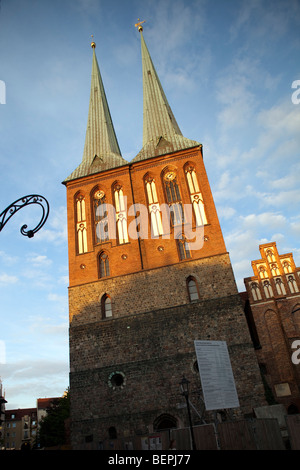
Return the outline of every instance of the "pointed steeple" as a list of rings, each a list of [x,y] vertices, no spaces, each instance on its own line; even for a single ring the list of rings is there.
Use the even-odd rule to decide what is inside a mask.
[[[155,156],[165,154],[201,145],[198,142],[185,138],[182,134],[167,99],[154,66],[143,36],[143,30],[141,23],[137,23],[138,28],[141,35],[142,68],[143,78],[143,147],[133,161],[143,160]]]
[[[111,117],[102,80],[100,71],[95,51],[96,44],[92,41],[91,45],[93,49],[90,99],[85,144],[83,154],[82,162],[65,181],[69,181],[108,169],[113,168],[127,164],[128,162],[122,158]]]

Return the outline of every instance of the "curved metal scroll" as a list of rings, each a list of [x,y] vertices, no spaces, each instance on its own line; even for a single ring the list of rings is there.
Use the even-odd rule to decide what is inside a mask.
[[[28,225],[23,225],[20,230],[22,235],[32,238],[37,231],[40,230],[45,223],[48,217],[49,213],[49,204],[47,200],[42,196],[33,194],[25,196],[17,200],[8,206],[0,215],[0,231],[1,231],[10,218],[18,211],[22,208],[29,205],[34,204],[39,204],[42,208],[42,217],[38,225],[34,229],[26,231]]]

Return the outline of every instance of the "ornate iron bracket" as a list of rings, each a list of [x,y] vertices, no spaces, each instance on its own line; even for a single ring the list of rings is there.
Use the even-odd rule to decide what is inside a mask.
[[[0,232],[11,217],[22,208],[29,205],[34,204],[39,204],[42,208],[42,217],[38,225],[34,229],[26,231],[28,225],[23,225],[20,230],[22,235],[32,238],[37,231],[40,230],[45,223],[48,217],[49,213],[49,204],[47,200],[42,196],[33,194],[25,196],[17,200],[8,206],[0,215]]]

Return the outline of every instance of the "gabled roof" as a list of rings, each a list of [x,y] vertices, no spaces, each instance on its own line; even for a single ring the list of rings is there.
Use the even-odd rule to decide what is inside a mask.
[[[133,162],[193,147],[201,145],[199,143],[184,137],[181,132],[167,99],[154,66],[142,33],[143,28],[139,27],[141,38],[142,64],[143,78],[143,147],[136,157],[131,161]]]
[[[65,182],[119,166],[126,165],[128,162],[122,158],[111,117],[99,67],[95,51],[95,43],[92,41],[93,55],[92,64],[91,87],[89,109],[87,126],[85,143],[82,161],[80,165],[72,172],[70,176],[65,179]]]

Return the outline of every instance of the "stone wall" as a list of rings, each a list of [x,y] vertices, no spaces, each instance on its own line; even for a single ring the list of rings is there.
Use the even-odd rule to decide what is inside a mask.
[[[169,414],[175,418],[179,427],[186,424],[186,410],[180,408],[183,401],[179,389],[179,383],[183,374],[190,380],[191,391],[198,391],[201,387],[200,378],[197,370],[194,340],[223,340],[227,342],[241,407],[236,411],[238,416],[250,413],[254,407],[265,403],[259,372],[251,342],[247,330],[239,296],[235,295],[216,299],[199,301],[194,303],[115,318],[109,321],[88,323],[71,327],[70,332],[71,369],[70,380],[73,423],[79,446],[85,435],[93,434],[96,439],[102,440],[108,438],[108,428],[115,427],[119,437],[135,434],[141,429],[153,432],[153,421],[163,414]],[[114,373],[123,377],[123,383],[117,386],[114,382]],[[194,413],[193,420],[199,419]]]

